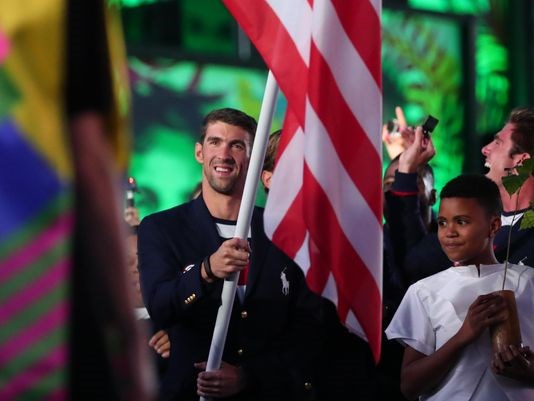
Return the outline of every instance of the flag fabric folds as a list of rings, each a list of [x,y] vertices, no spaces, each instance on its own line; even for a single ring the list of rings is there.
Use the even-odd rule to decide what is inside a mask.
[[[118,183],[118,171],[126,166],[127,136],[122,123],[128,110],[123,107],[121,116],[117,100],[118,88],[125,88],[125,57],[113,57],[121,50],[111,51],[108,45],[115,42],[120,48],[122,37],[112,30],[115,10],[102,1],[66,0],[26,0],[24,4],[9,0],[0,1],[0,400],[123,399],[146,400],[133,371],[139,366],[132,364],[136,333],[129,329],[125,271],[121,270],[121,237],[117,193],[112,187]],[[82,16],[86,24],[85,35],[94,39],[81,45],[79,36],[66,34],[74,6],[87,5]],[[65,96],[70,77],[106,93],[107,108],[102,107],[76,85],[77,98]],[[105,383],[96,376],[85,378],[91,385],[84,388],[76,378],[84,367],[99,362],[98,369],[108,377]],[[72,49],[87,53],[97,47],[102,50],[89,60],[83,59],[85,71],[72,74],[80,66],[70,62]],[[81,199],[79,188],[90,186],[81,170],[93,170],[100,192],[94,191]],[[85,110],[105,122],[100,130],[83,127],[79,120]],[[87,350],[98,350],[85,359],[76,359],[81,353],[71,351],[79,344]],[[86,323],[91,330],[80,330],[80,325],[73,324],[73,317]],[[107,256],[95,263],[96,252]],[[95,75],[95,65],[102,69],[102,75]],[[73,304],[72,297],[82,301]],[[84,141],[88,146],[75,146]],[[104,222],[101,216],[111,217]],[[96,14],[103,16],[97,22]],[[80,309],[82,303],[90,306]],[[114,65],[108,58],[119,62]]]
[[[274,75],[288,103],[276,165],[265,213],[265,228],[272,240],[301,266],[311,289],[336,302],[340,318],[348,327],[368,341],[376,361],[380,356],[382,271],[382,209],[380,128],[382,118],[380,12],[381,0],[348,1],[344,0],[224,0],[225,4],[261,54]]]
[[[61,75],[60,60],[62,48],[61,18],[63,14],[63,3],[58,1],[28,1],[23,7],[15,2],[4,0],[0,2],[0,29],[2,33],[3,60],[0,66],[0,332],[0,400],[34,399],[67,400],[68,358],[69,275],[73,264],[70,254],[73,227],[73,200],[69,185],[72,174],[59,108],[62,96],[59,79]]]

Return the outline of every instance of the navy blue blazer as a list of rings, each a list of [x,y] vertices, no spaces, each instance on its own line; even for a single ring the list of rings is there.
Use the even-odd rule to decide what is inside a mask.
[[[302,271],[269,240],[264,233],[262,208],[254,208],[251,226],[251,259],[245,296],[243,303],[236,297],[222,360],[243,367],[249,384],[245,391],[233,399],[270,400],[308,399],[313,387],[313,353],[315,337],[311,331],[319,298],[307,289]],[[190,202],[146,217],[140,225],[138,241],[139,263],[143,298],[152,319],[160,326],[170,328],[171,352],[169,363],[162,385],[160,398],[166,400],[197,400],[196,389],[197,371],[192,364],[207,360],[223,284],[222,279],[210,284],[201,279],[200,266],[203,259],[217,250],[221,243],[215,224],[201,196]],[[283,292],[282,274],[289,283],[289,292]]]
[[[529,266],[534,267],[534,228],[520,229],[521,222],[524,216],[521,216],[515,223],[513,227],[507,226],[503,226],[497,233],[494,240],[495,255],[499,261],[503,262],[506,258],[508,239],[509,234],[510,236],[510,240],[509,261],[515,264],[522,263]],[[513,215],[513,212],[506,212],[505,215]]]

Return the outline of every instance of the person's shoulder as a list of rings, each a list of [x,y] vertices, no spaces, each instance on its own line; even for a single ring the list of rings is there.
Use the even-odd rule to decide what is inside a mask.
[[[532,267],[528,265],[520,264],[509,264],[508,267],[511,270],[515,272],[519,275],[524,277],[530,280],[534,280],[534,267]],[[503,267],[504,269],[504,265],[503,263]]]
[[[187,206],[189,202],[184,204],[183,204],[167,209],[155,212],[146,216],[143,220],[163,220],[167,219],[171,216],[178,216],[184,214],[184,211],[189,208]]]
[[[161,224],[165,225],[170,224],[176,224],[176,220],[187,220],[192,216],[194,208],[194,201],[190,201],[183,204],[167,209],[150,214],[143,218],[140,225],[142,227],[148,224]]]
[[[438,286],[443,282],[449,280],[450,275],[453,274],[453,269],[454,268],[450,267],[448,268],[421,279],[414,284],[416,284],[428,286]]]
[[[427,296],[432,293],[434,294],[438,293],[450,283],[454,272],[452,267],[446,269],[429,276],[421,279],[410,285],[407,292],[414,293],[418,294],[418,297]]]

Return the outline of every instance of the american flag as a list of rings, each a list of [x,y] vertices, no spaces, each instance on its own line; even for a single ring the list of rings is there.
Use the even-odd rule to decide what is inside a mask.
[[[380,354],[381,325],[382,249],[381,141],[380,137],[382,104],[381,81],[380,0],[224,0],[225,4],[262,55],[287,99],[288,105],[274,174],[265,213],[265,225],[267,233],[275,243],[297,262],[305,272],[310,289],[336,302],[341,321],[368,341],[376,361]]]

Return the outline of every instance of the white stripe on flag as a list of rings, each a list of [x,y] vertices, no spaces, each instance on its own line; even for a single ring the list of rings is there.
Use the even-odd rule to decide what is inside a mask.
[[[364,331],[359,322],[351,310],[349,312],[345,321],[345,324],[350,330],[351,331],[367,341],[369,341],[368,340]]]
[[[283,26],[287,30],[298,50],[302,59],[309,66],[309,58],[311,38],[311,32],[312,10],[308,0],[266,0],[267,4],[271,7]]]
[[[345,101],[373,144],[377,152],[381,152],[382,147],[381,136],[376,134],[381,131],[381,92],[371,74],[342,27],[335,10],[329,1],[316,1],[315,5],[314,14],[319,21],[314,21],[312,34],[314,42],[329,66],[335,78],[338,87],[342,94]]]
[[[344,168],[333,146],[331,139],[311,105],[307,102],[306,113],[306,126],[310,128],[305,136],[305,160],[315,178],[324,190],[333,208],[340,226],[351,244],[371,273],[378,287],[381,287],[382,277],[380,265],[381,261],[381,253],[377,252],[380,247],[381,239],[379,234],[382,230],[381,223],[377,221],[372,211]],[[369,232],[378,233],[370,236]]]
[[[304,134],[300,128],[299,128],[277,162],[276,171],[272,178],[268,199],[268,203],[275,206],[266,210],[269,214],[269,218],[265,222],[265,231],[268,236],[272,238],[274,232],[284,217],[290,206],[299,193],[302,187],[303,168]]]
[[[306,235],[302,245],[296,254],[294,259],[297,264],[303,271],[305,275],[308,271],[310,267],[309,248],[309,232],[306,232]]]

